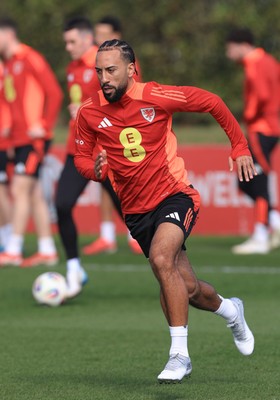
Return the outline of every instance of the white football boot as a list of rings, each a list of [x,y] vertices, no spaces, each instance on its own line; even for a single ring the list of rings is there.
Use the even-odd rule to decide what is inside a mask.
[[[235,254],[239,255],[254,254],[265,254],[269,253],[270,249],[270,245],[268,240],[261,241],[257,240],[253,237],[252,237],[240,244],[232,247],[232,253]]]
[[[169,361],[167,363],[163,371],[159,374],[157,380],[158,378],[159,383],[179,383],[185,377],[189,377],[192,371],[192,367],[190,358],[182,355],[178,354],[170,355]]]
[[[79,271],[72,271],[74,270],[67,271],[66,277],[67,283],[67,298],[71,298],[75,297],[81,292],[82,288],[88,281],[88,276],[85,270],[81,267],[80,267]]]
[[[231,329],[233,336],[235,344],[240,353],[244,355],[249,355],[253,353],[254,347],[254,337],[245,320],[243,303],[239,298],[235,298],[235,297],[230,299],[236,308],[237,310],[237,316],[235,320],[231,323],[226,326]]]

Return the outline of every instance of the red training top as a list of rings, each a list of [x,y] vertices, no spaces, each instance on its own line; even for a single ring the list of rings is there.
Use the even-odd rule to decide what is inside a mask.
[[[34,125],[41,124],[46,131],[44,139],[51,139],[53,135],[52,130],[59,112],[62,99],[62,92],[53,72],[42,55],[30,47],[24,44],[20,44],[15,55],[4,62],[4,86],[5,98],[9,105],[12,119],[11,122],[11,137],[12,143],[15,147],[30,144],[33,140],[28,134],[28,130]]]
[[[87,99],[96,91],[100,90],[100,85],[94,68],[95,64],[96,56],[98,48],[97,46],[93,46],[78,60],[74,60],[68,65],[67,70],[67,74],[68,90],[70,99],[70,103],[79,105]],[[71,119],[69,123],[69,130],[67,142],[66,150],[68,154],[74,155],[75,151],[75,120]]]
[[[165,198],[179,192],[187,193],[193,197],[196,209],[199,207],[199,194],[190,185],[183,159],[177,156],[177,141],[172,129],[172,114],[176,112],[210,112],[227,134],[231,142],[232,148],[231,155],[234,160],[241,155],[250,155],[245,138],[237,122],[222,100],[216,95],[201,89],[185,86],[180,87],[174,86],[161,85],[155,82],[143,83],[135,83],[118,102],[108,104],[101,90],[96,93],[81,106],[77,119],[75,164],[79,172],[88,179],[97,180],[94,171],[94,161],[92,157],[93,148],[98,144],[107,151],[108,163],[113,174],[115,190],[121,201],[123,214],[144,213],[154,209]]]

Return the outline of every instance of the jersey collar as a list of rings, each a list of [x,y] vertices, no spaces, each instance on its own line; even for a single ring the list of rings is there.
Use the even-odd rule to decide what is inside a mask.
[[[264,49],[260,48],[256,48],[253,50],[247,55],[242,60],[245,65],[250,63],[253,62],[257,61],[262,58],[265,53]]]
[[[80,59],[80,61],[84,63],[87,67],[91,67],[92,68],[95,64],[96,56],[98,48],[97,46],[93,45],[90,49],[86,51]]]
[[[133,84],[117,103],[109,103],[105,98],[101,89],[99,92],[99,98],[101,105],[112,104],[118,104],[122,106],[132,99],[136,99],[141,97],[143,89],[144,84],[140,84],[134,80],[134,78],[132,78],[133,80]]]
[[[28,51],[29,51],[30,47],[28,45],[21,43],[19,43],[14,54],[13,54],[12,58],[23,58]]]

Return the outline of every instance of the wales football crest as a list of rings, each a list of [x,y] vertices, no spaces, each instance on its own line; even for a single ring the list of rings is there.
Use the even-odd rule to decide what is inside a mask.
[[[142,115],[148,122],[152,122],[154,120],[155,116],[155,109],[153,108],[142,108],[141,111]]]

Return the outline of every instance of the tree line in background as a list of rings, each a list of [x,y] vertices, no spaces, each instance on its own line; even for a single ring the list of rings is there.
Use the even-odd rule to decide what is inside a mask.
[[[65,68],[70,59],[64,50],[62,38],[63,23],[69,16],[86,15],[94,22],[106,15],[115,15],[121,19],[123,27],[123,37],[132,45],[140,61],[144,80],[156,80],[163,83],[198,86],[214,92],[221,96],[238,118],[242,112],[242,69],[231,64],[225,57],[225,39],[232,26],[245,26],[251,28],[256,37],[256,43],[270,52],[280,60],[280,26],[279,22],[280,8],[280,0],[131,0],[61,0],[2,0],[0,4],[0,16],[12,16],[18,22],[20,37],[24,43],[29,44],[43,53],[54,69],[60,82],[65,90]],[[209,121],[201,116],[183,116],[190,121]]]

